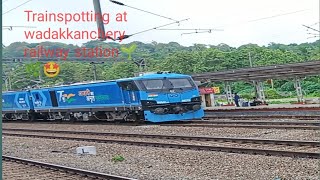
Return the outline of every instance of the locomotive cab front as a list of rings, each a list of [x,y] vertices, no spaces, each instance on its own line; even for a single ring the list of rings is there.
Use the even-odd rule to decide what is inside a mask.
[[[204,112],[201,106],[201,100],[198,89],[196,85],[190,76],[177,74],[158,74],[154,75],[151,75],[135,80],[135,83],[140,92],[140,98],[142,109],[144,112],[144,118],[146,121],[157,122],[174,121],[194,119],[199,119],[204,116]]]

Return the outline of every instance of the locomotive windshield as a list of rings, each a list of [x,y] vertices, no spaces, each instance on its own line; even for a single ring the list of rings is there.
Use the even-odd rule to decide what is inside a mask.
[[[144,80],[140,81],[143,82],[140,84],[144,87],[142,88],[149,91],[164,91],[177,90],[179,91],[191,89],[195,88],[195,86],[191,79],[189,78],[167,78],[165,79],[158,79]]]
[[[194,87],[191,85],[194,83],[192,83],[187,79],[168,79],[173,87],[174,88],[190,88]]]
[[[155,79],[156,80],[145,80],[143,82],[142,80],[143,84],[147,90],[162,89],[165,85],[164,81],[163,80],[159,80]]]

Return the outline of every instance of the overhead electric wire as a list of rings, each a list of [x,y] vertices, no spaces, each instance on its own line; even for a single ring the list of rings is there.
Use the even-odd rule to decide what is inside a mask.
[[[33,0],[29,0],[19,5],[14,8],[10,9],[10,10],[3,13],[2,15],[6,14],[18,8],[31,1]]]
[[[265,17],[257,19],[247,21],[248,23],[253,22],[259,21],[267,19],[269,19],[282,16],[293,14],[305,11],[308,9],[304,9],[306,10],[301,10],[287,13],[279,14],[267,17]]]
[[[320,37],[320,30],[318,30],[314,28],[310,27],[310,26],[314,26],[315,25],[320,23],[318,22],[315,23],[309,26],[306,25],[301,25],[307,28],[307,32],[309,29],[315,31],[314,33],[309,32],[306,34],[313,35],[313,36],[307,38],[307,39],[316,38]]]
[[[187,33],[182,33],[181,35],[193,34],[204,33],[211,33],[211,30],[206,30],[208,31],[198,31]]]
[[[309,25],[312,26],[319,24],[320,22],[316,22],[316,23]]]
[[[320,33],[320,30],[315,29],[311,27],[304,25],[303,26],[305,27],[312,30],[316,31]]]
[[[176,22],[178,21],[169,17],[164,16],[151,12],[145,10],[130,6],[118,1],[112,0],[109,1],[111,2],[118,5],[125,6],[130,8],[135,9],[139,11],[140,11],[154,15],[160,17],[174,21],[176,21]]]
[[[223,31],[223,29],[200,29],[202,28],[199,29],[195,28],[191,29],[193,28],[189,29],[168,29],[162,28],[164,29],[157,29],[160,30],[182,30],[180,31],[189,30],[193,30],[198,31],[196,30],[200,31],[204,30],[205,31],[211,31],[209,30],[214,31]]]
[[[167,30],[171,31],[169,30],[181,31],[179,30],[184,31],[189,31],[193,30],[196,32],[182,33],[181,35],[191,34],[204,33],[211,33],[213,31],[224,31],[221,29],[200,29],[202,28],[195,29],[197,28],[191,29],[193,28],[185,29],[168,29],[165,28],[161,29],[156,29],[159,30]]]
[[[183,21],[189,20],[189,18],[185,19],[174,22],[162,25],[148,29],[134,33],[130,35],[126,35],[118,37],[116,40],[121,40],[126,39],[134,35],[140,34],[146,32],[153,30],[155,30],[161,27],[163,27],[178,23],[182,22]]]
[[[317,36],[308,37],[307,39],[315,38],[320,37],[319,35],[315,35]]]
[[[34,26],[1,26],[4,27],[14,27],[21,28],[19,27],[24,28],[37,28]]]
[[[189,31],[194,30],[194,32],[182,33],[181,36],[183,35],[192,34],[207,33],[212,33],[212,31],[223,31],[223,29],[213,29],[215,28],[209,29],[196,28],[192,29],[194,28],[180,29],[168,29],[164,28],[162,29],[156,29],[159,30],[168,30],[183,31]]]
[[[320,35],[318,34],[312,33],[308,33],[306,34],[315,35]]]
[[[303,9],[305,10],[302,10],[291,12],[280,14],[275,15],[271,16],[265,17],[260,18],[246,21],[238,22],[240,23],[231,24],[227,25],[229,24],[223,26],[219,26],[217,27],[224,28],[230,26],[240,25],[242,24],[251,23],[259,21],[263,21],[265,20],[274,18],[287,15],[299,13],[305,11],[309,10],[307,9]]]
[[[142,31],[132,34],[133,35],[139,34],[142,33],[153,30],[155,30],[162,27],[168,26],[174,24],[179,23],[183,21],[189,20],[191,18],[187,18],[187,19],[180,20],[175,22],[170,23],[159,26],[149,29]]]
[[[186,34],[205,33],[207,33],[205,32],[211,33],[211,31],[223,31],[223,29],[204,29],[200,28],[196,29],[189,28],[187,29],[156,29],[159,30],[174,30],[179,31],[194,30],[195,32],[186,33],[182,33],[181,35]],[[235,24],[237,25],[245,23],[249,23],[265,20],[277,17],[282,16],[293,14],[305,11],[308,9],[304,9],[306,10],[302,10],[291,12],[280,14],[275,15],[266,17],[264,17],[252,20],[246,21],[239,23]],[[228,26],[232,26],[233,24],[231,25],[226,25]],[[225,26],[219,26],[222,27],[227,27]],[[199,31],[204,31],[202,32],[197,32]]]
[[[10,31],[14,30],[13,29],[13,27],[16,28],[37,28],[33,26],[2,26],[2,29],[6,29]]]
[[[305,11],[308,9],[304,9],[306,10],[301,10],[287,13],[279,14],[271,16],[265,17],[260,18],[252,20],[241,22],[243,23],[237,23],[237,25],[240,24],[247,23],[251,23],[253,22],[265,20],[277,17],[282,16],[293,14]],[[183,31],[188,30],[195,30],[195,32],[185,33],[183,33],[180,35],[187,34],[204,33],[209,32],[207,33],[211,33],[211,31],[224,31],[221,29],[194,29],[191,28],[187,29],[157,29],[160,30],[174,30],[179,31],[179,30]],[[203,32],[197,32],[200,31],[203,30]],[[220,26],[223,27],[227,27],[225,26]],[[229,26],[231,25],[226,25]]]
[[[172,18],[161,15],[148,11],[142,9],[127,5],[121,2],[114,0],[109,0],[110,2],[121,6],[125,6],[136,10],[144,12],[150,14],[167,19],[174,21],[174,22],[166,24],[152,28],[137,32],[130,35],[124,35],[119,37],[113,40],[121,40],[126,39],[132,36],[146,32],[153,30],[155,30],[159,28],[167,26],[178,23],[179,24],[180,22],[188,20],[189,18],[181,20],[176,20]]]

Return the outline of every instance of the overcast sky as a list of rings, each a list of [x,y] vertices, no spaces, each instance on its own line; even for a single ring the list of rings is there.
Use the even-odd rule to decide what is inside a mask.
[[[314,24],[319,22],[319,0],[199,0],[195,1],[181,0],[118,0],[124,3],[131,6],[146,10],[178,20],[190,18],[188,21],[181,22],[179,26],[175,24],[164,28],[196,28],[223,29],[223,31],[215,31],[208,33],[181,35],[181,33],[195,32],[193,31],[171,31],[155,30],[133,36],[130,38],[121,42],[125,44],[134,41],[140,41],[146,43],[154,41],[165,43],[175,41],[187,47],[196,43],[215,45],[223,43],[236,47],[245,44],[252,43],[262,45],[267,45],[271,42],[287,44],[294,43],[313,42],[318,38],[308,38],[313,35],[308,34],[307,28],[303,27],[303,24],[319,29],[319,24]],[[56,29],[61,28],[65,29],[68,27],[72,30],[84,30],[93,31],[97,29],[95,22],[85,23],[75,22],[66,26],[62,23],[47,22],[43,23],[35,22],[27,22],[27,14],[24,10],[31,10],[36,13],[43,13],[46,11],[56,13],[80,13],[94,10],[92,0],[34,0],[10,12],[3,15],[3,25],[21,26],[21,25],[38,27],[30,29],[19,28],[15,28],[11,31],[7,30],[3,30],[3,42],[5,46],[17,41],[36,42],[42,42],[47,40],[26,40],[24,33],[25,30],[30,31],[38,30],[45,31],[49,28]],[[125,31],[125,34],[130,34],[172,22],[172,21],[132,9],[110,3],[108,0],[101,1],[102,11],[106,13],[110,13],[110,23],[105,26],[106,31]],[[3,3],[3,13],[7,11],[27,1],[28,0],[8,0]],[[127,18],[128,22],[118,23],[114,21],[115,14],[124,12],[127,11]],[[88,40],[63,40],[50,40],[72,44],[76,44],[80,45]],[[261,19],[256,21],[251,20]]]

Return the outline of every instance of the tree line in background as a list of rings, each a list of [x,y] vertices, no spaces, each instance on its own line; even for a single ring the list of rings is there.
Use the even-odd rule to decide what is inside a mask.
[[[96,64],[96,72],[98,80],[109,80],[135,76],[133,75],[141,70],[134,62],[134,60],[144,59],[147,66],[143,71],[168,71],[187,74],[221,71],[250,67],[249,54],[250,53],[253,67],[270,65],[302,62],[312,60],[320,60],[320,39],[312,43],[292,44],[287,45],[274,43],[271,43],[267,46],[259,46],[255,44],[251,44],[243,45],[237,48],[231,47],[226,44],[220,44],[216,46],[211,45],[197,44],[188,47],[182,46],[174,41],[167,44],[153,42],[148,44],[140,42],[133,42],[124,46],[128,47],[134,43],[137,48],[132,54],[132,60],[127,60],[123,62],[112,63],[114,60],[107,61],[103,64]],[[33,62],[16,63],[7,63],[2,66],[5,74],[10,77],[11,90],[16,90],[36,85],[45,86],[49,86],[75,82],[91,81],[94,78],[93,65],[88,63],[76,62],[69,62],[67,60],[58,62],[60,66],[60,73],[57,77],[51,78],[46,77],[42,74],[39,82],[39,77],[30,71],[30,67],[37,71],[41,72],[42,66]],[[49,48],[65,48],[70,49],[69,57],[74,57],[73,51],[79,47],[74,45],[54,42],[30,43],[22,42],[16,42],[4,48],[3,53],[3,57],[23,57],[25,48],[34,48],[40,45]],[[270,83],[266,82],[265,85],[268,98],[272,98],[295,97],[295,90],[293,81],[289,80],[273,80],[273,90]],[[320,76],[309,77],[304,79],[302,85],[306,95],[320,97]],[[245,97],[252,98],[254,90],[250,82],[237,82],[232,85],[233,90]],[[82,45],[83,47],[90,48],[100,47],[105,48],[118,48],[120,51],[120,44],[114,43],[107,43],[99,41],[90,41]],[[223,90],[223,83],[214,83],[207,86],[219,86]],[[127,59],[128,55],[124,53],[120,53],[119,58],[123,59]],[[7,88],[3,82],[2,89],[5,90]]]

